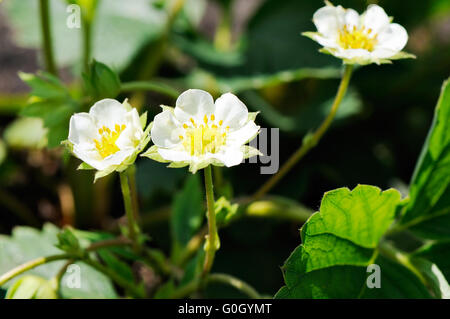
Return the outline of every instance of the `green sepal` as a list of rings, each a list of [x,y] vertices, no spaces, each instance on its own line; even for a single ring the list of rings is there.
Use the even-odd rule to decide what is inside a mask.
[[[84,162],[82,162],[77,168],[77,170],[94,170],[95,168]]]

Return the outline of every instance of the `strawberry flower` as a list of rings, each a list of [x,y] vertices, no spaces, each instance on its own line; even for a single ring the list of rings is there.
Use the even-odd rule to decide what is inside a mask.
[[[256,113],[249,113],[244,103],[231,93],[224,94],[214,102],[210,94],[202,90],[192,89],[183,93],[178,97],[175,108],[163,106],[163,112],[155,116],[153,126],[151,130],[152,140],[155,145],[142,155],[157,161],[166,163],[170,162],[169,167],[180,167],[189,166],[189,170],[193,173],[210,165],[225,166],[229,167],[240,164],[243,159],[260,154],[257,150],[244,144],[255,138],[261,128],[254,123]]]
[[[88,113],[76,113],[71,117],[70,122],[68,141],[65,142],[69,147],[73,154],[84,162],[79,167],[79,169],[95,169],[99,171],[95,174],[95,179],[105,176],[114,171],[123,171],[129,166],[133,164],[137,156],[143,149],[150,140],[149,134],[150,126],[144,131],[146,120],[146,114],[143,114],[140,118],[136,109],[131,107],[127,102],[121,103],[112,99],[103,99],[92,106]]]
[[[318,32],[305,32],[304,35],[312,39],[320,44],[324,47],[319,51],[333,55],[338,58],[342,59],[345,64],[357,64],[364,65],[372,63],[380,64],[383,63],[391,63],[391,60],[407,58],[413,58],[416,56],[401,51],[405,46],[408,40],[408,35],[406,30],[400,25],[396,23],[391,23],[392,20],[379,5],[370,5],[364,13],[360,16],[354,9],[346,9],[341,6],[333,6],[330,2],[326,1],[326,6],[321,8],[314,13],[313,20]]]

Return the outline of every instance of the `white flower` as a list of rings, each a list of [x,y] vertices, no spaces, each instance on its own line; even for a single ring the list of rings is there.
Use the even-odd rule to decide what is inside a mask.
[[[321,8],[314,13],[313,20],[318,32],[308,32],[302,33],[325,47],[320,51],[342,59],[345,64],[358,64],[363,65],[373,63],[391,63],[391,60],[405,58],[413,58],[415,56],[401,51],[405,46],[408,40],[408,35],[406,30],[400,25],[395,23],[391,23],[392,20],[379,5],[370,5],[364,13],[360,16],[354,9],[345,9],[341,6],[336,7],[326,1],[326,6]]]
[[[193,173],[211,164],[219,166],[234,166],[240,164],[243,159],[259,154],[258,150],[244,145],[258,135],[260,127],[253,123],[257,113],[249,113],[246,106],[233,94],[227,93],[223,95],[214,102],[210,94],[201,90],[191,89],[183,93],[178,97],[175,108],[163,106],[163,112],[155,116],[151,134],[154,145],[143,155],[160,162],[172,162],[168,167],[183,167],[189,165],[189,170]]]
[[[131,107],[126,101],[122,104],[116,100],[110,99],[103,99],[92,106],[88,113],[77,113],[72,116],[70,120],[69,134],[67,143],[73,154],[84,162],[78,169],[95,169],[99,171],[95,177],[96,179],[104,176],[114,171],[122,171],[134,162],[138,153],[145,147],[149,140],[148,134],[150,126],[144,131],[146,119],[146,113],[140,118],[136,109]]]

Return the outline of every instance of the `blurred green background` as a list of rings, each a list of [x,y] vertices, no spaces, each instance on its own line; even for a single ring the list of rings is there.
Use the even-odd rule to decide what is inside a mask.
[[[184,7],[167,30],[171,1],[145,0],[122,1],[100,0],[93,26],[93,58],[108,65],[120,74],[122,82],[150,79],[175,86],[180,89],[197,88],[207,90],[216,96],[228,91],[236,93],[252,111],[261,111],[256,122],[263,127],[278,127],[280,131],[280,163],[284,162],[300,144],[305,133],[317,127],[327,112],[339,84],[341,62],[333,57],[318,53],[319,45],[300,35],[305,31],[315,31],[311,15],[324,4],[318,0],[186,0]],[[446,0],[411,1],[390,0],[378,1],[347,0],[333,2],[363,12],[369,3],[377,3],[407,29],[410,37],[406,50],[418,56],[416,60],[395,61],[393,65],[372,65],[358,69],[353,76],[350,90],[332,127],[316,149],[300,162],[272,192],[293,199],[316,210],[325,191],[344,186],[352,188],[360,183],[407,190],[410,177],[429,128],[441,85],[450,73],[450,2]],[[41,120],[19,117],[18,113],[26,105],[29,89],[17,75],[19,71],[34,73],[43,67],[37,0],[4,0],[0,5],[0,233],[8,234],[15,225],[42,226],[46,221],[60,226],[70,224],[78,228],[117,231],[117,221],[124,213],[117,177],[108,177],[93,185],[91,172],[74,171],[80,161],[67,156],[60,147],[48,148]],[[298,223],[269,219],[245,218],[221,230],[221,244],[213,270],[229,273],[245,280],[262,293],[273,295],[283,284],[281,265],[300,241]],[[144,227],[152,238],[151,245],[170,251],[169,208],[175,195],[189,175],[186,169],[168,169],[162,164],[144,159],[137,159],[137,182]],[[59,75],[75,92],[80,88],[80,71],[82,67],[82,29],[71,29],[66,26],[66,0],[50,0],[51,10],[50,18]],[[225,179],[230,181],[234,198],[252,194],[269,176],[259,174],[260,164],[245,164],[234,168],[222,170]],[[124,92],[117,99],[131,98],[153,117],[159,110],[159,104],[173,105],[175,100],[156,93],[149,93],[140,98]],[[211,297],[240,297],[228,287],[210,286],[206,294]]]

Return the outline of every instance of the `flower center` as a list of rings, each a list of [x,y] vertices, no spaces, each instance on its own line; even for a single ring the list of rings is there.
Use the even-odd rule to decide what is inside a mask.
[[[101,156],[103,158],[107,157],[119,151],[119,147],[115,144],[121,133],[125,130],[126,126],[125,124],[121,125],[116,124],[112,132],[107,126],[102,126],[98,131],[100,135],[100,140],[94,139],[95,146],[97,150]]]
[[[351,28],[350,31],[346,24],[343,29],[339,31],[338,43],[342,48],[347,49],[364,49],[371,52],[374,50],[375,46],[378,42],[377,38],[377,34],[372,35],[372,29],[366,29],[363,27],[358,29],[355,25],[352,30]]]
[[[225,145],[227,134],[229,127],[223,127],[223,121],[221,120],[216,125],[214,113],[209,118],[205,114],[203,121],[205,123],[196,123],[192,117],[189,122],[182,125],[186,134],[178,136],[182,141],[185,150],[189,152],[191,156],[196,156],[208,153],[215,153],[219,151],[221,146]]]

